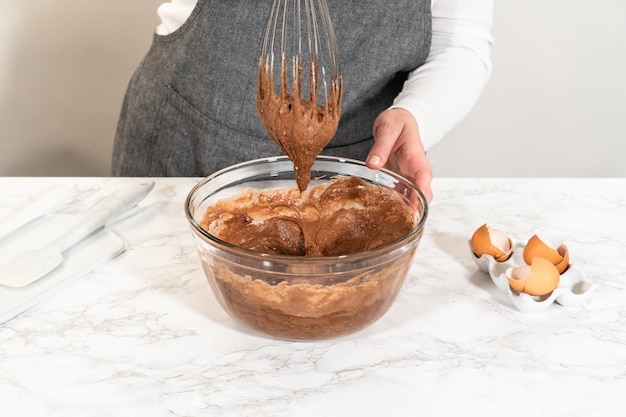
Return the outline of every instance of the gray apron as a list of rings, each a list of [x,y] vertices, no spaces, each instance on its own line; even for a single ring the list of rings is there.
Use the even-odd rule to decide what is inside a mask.
[[[112,163],[112,174],[118,176],[206,176],[224,167],[251,159],[281,155],[281,150],[267,135],[256,113],[257,70],[262,35],[271,0],[199,0],[190,17],[176,32],[165,36],[155,35],[151,47],[130,81],[124,100],[115,138]],[[322,153],[364,160],[373,144],[372,125],[378,114],[389,106],[400,91],[408,72],[424,64],[430,48],[431,30],[430,0],[327,0],[337,37],[344,84],[341,119],[336,135]]]

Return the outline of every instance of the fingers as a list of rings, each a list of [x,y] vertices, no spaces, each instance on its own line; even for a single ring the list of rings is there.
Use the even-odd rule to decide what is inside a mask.
[[[422,192],[428,203],[432,202],[433,196],[432,188],[433,172],[431,166],[421,146],[419,149],[401,150],[398,155],[394,156],[395,166],[390,168],[404,176],[415,184]]]
[[[366,165],[372,169],[380,169],[387,163],[388,159],[404,129],[404,121],[392,110],[403,110],[401,109],[393,109],[382,112],[376,119],[373,126],[374,145],[372,147],[366,160]]]
[[[418,189],[420,189],[424,195],[429,204],[433,199],[433,193],[431,184],[433,179],[433,173],[427,161],[427,169],[423,169],[419,171],[414,181],[414,182]]]
[[[425,152],[419,135],[419,131],[416,121],[409,112],[401,108],[384,110],[376,119],[373,126],[374,144],[366,160],[366,165],[372,169],[379,169],[385,167],[398,173],[414,183],[423,193],[428,202],[432,201],[433,195],[431,185],[433,177],[433,173]]]

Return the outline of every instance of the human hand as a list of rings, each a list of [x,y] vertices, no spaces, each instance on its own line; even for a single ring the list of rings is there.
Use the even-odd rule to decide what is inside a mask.
[[[381,112],[374,122],[373,129],[374,143],[365,163],[370,169],[378,169],[384,167],[398,173],[414,183],[423,193],[428,202],[432,201],[433,195],[431,185],[433,177],[433,173],[420,137],[417,123],[411,113],[401,108],[393,108]]]

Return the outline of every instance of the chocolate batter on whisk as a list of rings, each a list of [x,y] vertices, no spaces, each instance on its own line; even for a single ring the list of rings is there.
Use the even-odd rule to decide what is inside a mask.
[[[342,81],[338,66],[338,55],[335,37],[325,1],[318,1],[316,7],[312,0],[297,0],[293,2],[274,0],[266,28],[258,75],[257,110],[260,118],[270,138],[277,143],[294,164],[298,188],[302,191],[306,190],[310,179],[310,170],[317,156],[335,135],[339,121],[341,111]],[[280,39],[280,64],[279,95],[275,89],[274,56],[273,45],[276,38]],[[287,58],[290,54],[292,74],[287,73]],[[294,5],[296,12],[292,22],[287,17],[292,16]],[[303,94],[308,83],[308,96]],[[302,45],[309,48],[309,51],[302,51]],[[303,65],[309,68],[303,73]],[[287,49],[292,45],[297,45],[291,50]],[[291,92],[288,88],[291,80]]]
[[[287,86],[285,62],[281,69],[281,94],[277,95],[273,87],[271,70],[264,64],[260,66],[259,71],[257,106],[260,118],[269,135],[293,161],[296,172],[298,188],[302,191],[306,190],[310,177],[310,170],[317,156],[334,135],[337,129],[340,116],[340,107],[342,90],[341,79],[330,87],[330,97],[324,105],[317,104],[315,92],[310,100],[301,97],[302,80],[297,78],[293,82],[293,94],[288,93]],[[317,79],[317,75],[311,67],[311,79]]]

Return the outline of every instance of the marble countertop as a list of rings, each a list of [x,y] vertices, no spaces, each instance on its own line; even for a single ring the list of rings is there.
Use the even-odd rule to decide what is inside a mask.
[[[626,179],[467,179],[437,178],[434,183],[434,199],[423,238],[397,302],[382,319],[359,333],[335,340],[310,343],[277,341],[252,334],[232,321],[219,307],[203,275],[183,210],[183,201],[197,179],[159,179],[138,213],[111,226],[125,244],[125,252],[35,306],[0,325],[0,416],[257,416],[440,416],[444,415],[569,416],[622,416],[626,403]],[[523,239],[540,230],[569,244],[571,260],[581,266],[597,289],[581,306],[565,307],[555,304],[539,314],[522,314],[475,264],[466,242],[473,230],[485,222]],[[0,220],[22,209],[31,195],[59,184],[74,183],[80,194],[70,210],[78,211],[96,197],[134,179],[103,178],[1,178],[0,183]]]

